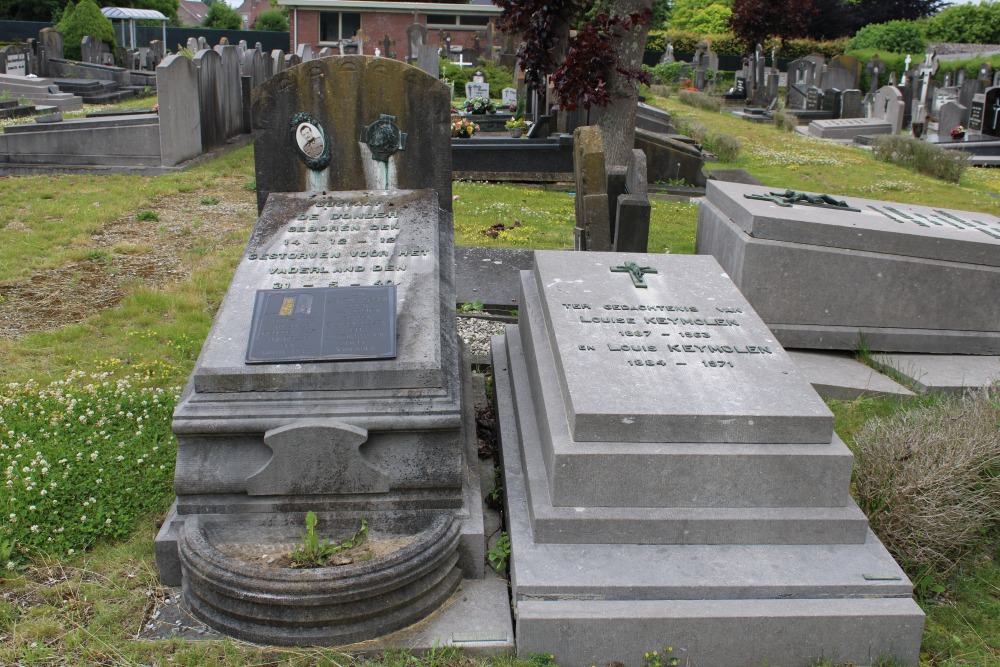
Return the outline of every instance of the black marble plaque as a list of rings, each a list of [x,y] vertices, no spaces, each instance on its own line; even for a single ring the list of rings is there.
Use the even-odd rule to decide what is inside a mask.
[[[271,290],[257,290],[246,358],[247,363],[279,363],[313,361],[335,361],[390,358],[396,357],[396,287],[388,286],[335,287]]]

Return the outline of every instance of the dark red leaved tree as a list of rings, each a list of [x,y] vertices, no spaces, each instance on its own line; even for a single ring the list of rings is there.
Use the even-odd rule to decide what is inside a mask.
[[[592,21],[583,21],[594,5],[594,0],[493,0],[503,11],[497,26],[505,32],[521,35],[523,41],[517,55],[525,74],[526,84],[533,90],[545,90],[546,80],[551,80],[560,108],[567,109],[601,107],[598,124],[602,128],[606,157],[611,164],[625,164],[632,144],[637,83],[649,80],[640,68],[649,24],[652,17],[652,0],[614,0],[609,3],[609,12],[597,15]],[[572,37],[570,32],[575,26],[576,34]]]
[[[779,37],[782,41],[805,35],[812,19],[812,0],[734,0],[730,20],[730,26],[735,35],[746,42],[750,51],[754,50],[756,44],[762,43],[769,37]]]

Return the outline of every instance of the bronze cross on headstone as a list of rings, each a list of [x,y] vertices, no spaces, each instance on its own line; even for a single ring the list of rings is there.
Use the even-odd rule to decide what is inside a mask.
[[[636,262],[626,262],[621,266],[611,267],[610,272],[625,272],[629,274],[636,288],[647,288],[648,286],[644,280],[644,274],[657,274],[657,270],[650,267],[640,267]]]

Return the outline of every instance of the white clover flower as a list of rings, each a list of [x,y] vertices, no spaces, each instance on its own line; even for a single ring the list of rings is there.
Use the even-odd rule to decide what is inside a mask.
[[[28,511],[34,511],[36,510],[36,506],[34,505],[29,505],[28,509],[30,510]]]
[[[110,525],[112,522],[111,518],[107,518],[105,521],[106,526],[107,525]]]
[[[34,533],[38,533],[39,531],[39,526],[37,524],[30,526],[30,532]]]
[[[82,515],[80,519],[81,522],[85,522],[87,521],[87,517],[86,515]]]
[[[75,549],[71,548],[67,551],[68,556],[69,555],[73,555],[75,553]]]

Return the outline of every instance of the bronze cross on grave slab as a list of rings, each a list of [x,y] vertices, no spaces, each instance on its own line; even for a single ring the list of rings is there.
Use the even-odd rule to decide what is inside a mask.
[[[636,262],[626,262],[622,265],[609,268],[611,272],[625,272],[629,274],[636,288],[649,288],[644,279],[644,274],[657,274],[657,270],[650,267],[640,267]]]

